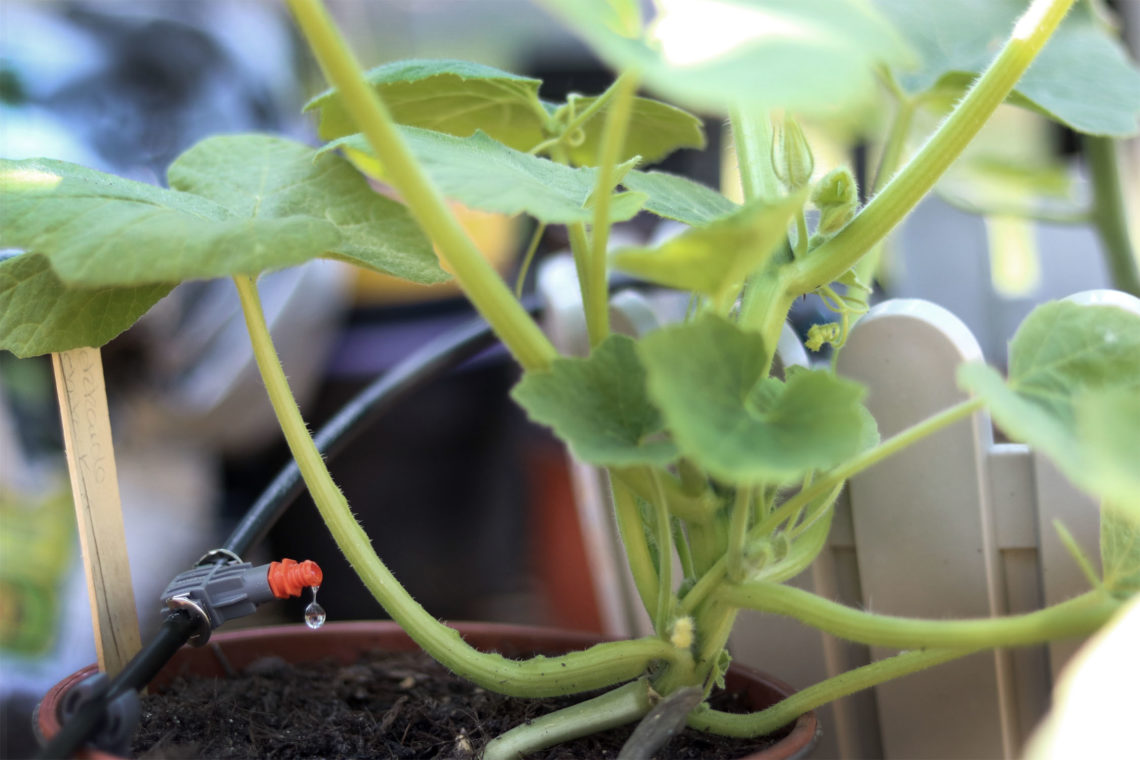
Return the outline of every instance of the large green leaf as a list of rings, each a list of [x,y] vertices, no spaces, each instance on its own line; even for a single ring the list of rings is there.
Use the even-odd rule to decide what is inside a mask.
[[[702,225],[729,214],[739,206],[717,191],[684,177],[662,172],[642,172],[634,170],[627,173],[621,183],[630,190],[645,193],[648,197],[644,209],[660,216],[692,225]]]
[[[526,151],[546,137],[545,128],[550,118],[538,98],[539,80],[520,76],[482,64],[453,60],[410,60],[385,64],[367,72],[366,78],[378,92],[397,122],[463,137],[481,130],[501,142],[517,149]],[[329,90],[314,98],[305,106],[305,110],[320,110],[319,135],[323,140],[330,141],[359,131],[345,110],[338,92]]]
[[[1140,115],[1140,73],[1121,46],[1103,26],[1084,2],[1069,14],[1015,88],[1011,100],[1039,111],[1079,131],[1104,135],[1134,135]],[[874,0],[876,6],[896,24],[920,55],[920,67],[896,71],[898,82],[911,94],[935,91],[942,96],[957,97],[989,63],[1027,5],[1023,0],[944,0],[940,2],[915,2],[911,0]]]
[[[585,359],[558,359],[548,371],[528,373],[512,392],[512,396],[528,413],[532,420],[551,427],[565,441],[580,460],[601,466],[624,467],[641,464],[665,465],[677,457],[676,448],[664,435],[661,415],[646,397],[645,374],[630,338],[614,334],[601,344]]]
[[[803,205],[805,194],[801,192],[772,203],[762,200],[746,204],[730,214],[689,230],[655,248],[629,248],[618,252],[613,259],[616,267],[654,283],[697,292],[718,298],[734,294],[748,276],[762,266],[785,239],[789,222]]]
[[[308,257],[327,256],[426,285],[447,280],[430,243],[403,205],[374,192],[365,179],[340,157],[321,155],[308,146],[288,140],[262,135],[237,135],[208,138],[188,150],[175,161],[167,172],[171,187],[213,200],[226,207],[237,218],[315,219],[333,228],[337,239],[321,248],[313,247]]]
[[[1076,485],[1140,516],[1140,402],[1140,316],[1114,306],[1056,302],[1039,307],[1024,321],[1010,345],[1009,381],[984,364],[969,364],[959,368],[959,384],[984,399],[996,422],[1013,438],[1022,440],[1049,455]]]
[[[765,355],[762,338],[716,316],[708,314],[694,323],[666,328],[647,335],[639,345],[639,354],[648,373],[649,396],[659,407],[680,450],[720,480],[735,483],[788,483],[811,471],[830,468],[859,452],[868,439],[868,417],[862,408],[863,387],[825,371],[805,371],[792,374],[786,384],[774,378],[761,378]]]
[[[130,288],[66,288],[53,271],[46,257],[37,254],[25,253],[0,262],[0,348],[21,357],[64,351],[83,346],[101,346],[125,330],[171,290],[172,285],[149,285]]]
[[[704,149],[706,142],[702,122],[698,118],[679,108],[649,98],[635,98],[632,105],[626,139],[618,161],[626,161],[638,155],[644,164],[656,163],[679,148]],[[568,156],[578,166],[594,166],[598,164],[601,140],[608,108],[604,106],[582,126],[581,142],[574,140]],[[555,118],[567,123],[573,113],[580,113],[592,105],[598,98],[571,94],[567,103],[555,111]]]
[[[162,189],[53,160],[0,161],[0,245],[44,255],[64,284],[88,287],[174,284],[184,280],[257,273],[329,255],[422,283],[446,280],[430,246],[402,206],[375,193],[348,163],[335,155],[314,160],[315,151],[299,143],[260,134],[208,138],[181,156],[170,169],[171,183],[186,192]]]
[[[596,169],[574,168],[513,149],[480,132],[464,138],[412,127],[402,127],[402,132],[412,151],[441,192],[447,197],[479,210],[508,214],[526,213],[546,223],[591,222],[594,213],[587,203],[596,183]],[[363,170],[374,176],[383,176],[383,171],[370,146],[361,135],[350,135],[329,144],[324,150],[344,149]],[[612,221],[627,221],[638,212],[645,200],[643,193],[616,194],[610,208]]]
[[[1105,505],[1101,514],[1100,544],[1104,583],[1109,590],[1122,595],[1127,596],[1140,592],[1140,520],[1134,515],[1119,511],[1111,505]]]
[[[700,3],[661,0],[651,41],[625,37],[603,22],[607,12],[608,0],[543,0],[543,4],[564,19],[614,68],[638,70],[647,87],[686,107],[723,113],[734,104],[789,108],[799,113],[828,116],[864,102],[875,94],[874,66],[885,61],[897,61],[905,57],[905,48],[891,26],[860,0],[710,0]]]

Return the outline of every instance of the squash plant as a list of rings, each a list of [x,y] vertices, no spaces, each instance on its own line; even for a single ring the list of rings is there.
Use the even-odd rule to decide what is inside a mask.
[[[511,731],[487,745],[486,758],[508,757],[641,717],[659,700],[697,699],[684,720],[697,729],[735,736],[761,736],[830,699],[977,651],[1087,635],[1105,623],[1140,584],[1140,316],[1113,306],[1051,303],[1034,310],[1011,342],[1008,377],[983,364],[962,366],[957,379],[973,397],[883,441],[862,402],[865,389],[825,368],[772,373],[778,334],[795,299],[818,292],[838,315],[808,341],[838,349],[867,302],[868,261],[888,234],[934,185],[1003,101],[1021,105],[1091,137],[1096,177],[1113,177],[1111,137],[1135,133],[1140,106],[1140,75],[1111,36],[1098,5],[1067,0],[962,0],[936,4],[888,0],[764,0],[694,4],[661,0],[657,18],[647,24],[636,0],[545,0],[619,75],[604,93],[552,103],[540,99],[540,81],[474,63],[406,60],[363,72],[318,0],[289,0],[289,7],[332,87],[309,104],[319,115],[320,149],[264,134],[209,137],[174,161],[164,190],[46,158],[0,163],[0,246],[20,251],[0,262],[0,346],[22,356],[104,343],[129,326],[180,281],[232,277],[270,400],[324,522],[374,596],[429,654],[485,688],[522,697],[610,690]],[[580,460],[608,470],[618,526],[639,595],[654,624],[654,635],[560,656],[516,661],[472,649],[409,596],[375,553],[309,437],[272,346],[258,299],[258,274],[324,256],[427,284],[453,276],[526,373],[512,394],[534,420],[552,428]],[[1031,614],[980,620],[915,620],[851,609],[782,583],[807,568],[824,546],[835,500],[846,480],[921,438],[987,408],[1006,432],[1047,452],[1076,484],[1102,499],[1102,577],[1089,572],[1090,592]],[[899,649],[899,654],[810,687],[768,710],[746,716],[717,712],[703,702],[728,667],[726,640],[741,608],[784,614],[849,640]],[[449,198],[486,211],[532,216],[541,226],[565,224],[576,264],[592,352],[585,358],[561,357],[448,211]],[[850,124],[885,92],[894,102],[877,178],[864,207],[848,168],[820,172],[796,115]],[[637,168],[679,148],[704,146],[701,123],[682,106],[728,116],[743,190],[742,204],[680,176]],[[607,283],[611,267],[693,295],[689,317],[637,340],[610,332]],[[610,227],[641,212],[683,222],[689,229],[664,245],[609,252]],[[1091,219],[1110,241],[1122,272],[1134,267],[1118,196],[1100,196]],[[903,151],[914,111],[949,104],[944,120],[912,157]],[[718,30],[715,51],[693,46],[704,23]],[[365,174],[391,185],[395,200],[373,192]],[[642,87],[671,102],[640,97]]]

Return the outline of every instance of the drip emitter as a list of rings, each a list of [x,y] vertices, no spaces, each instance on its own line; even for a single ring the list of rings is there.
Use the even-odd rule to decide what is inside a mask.
[[[310,560],[299,562],[288,558],[282,561],[256,566],[249,563],[232,560],[226,563],[201,565],[180,574],[173,579],[161,596],[164,607],[188,613],[194,621],[194,632],[188,642],[195,647],[207,643],[213,630],[229,620],[251,614],[259,603],[300,596],[306,588],[318,588],[323,579],[322,571],[316,563]]]

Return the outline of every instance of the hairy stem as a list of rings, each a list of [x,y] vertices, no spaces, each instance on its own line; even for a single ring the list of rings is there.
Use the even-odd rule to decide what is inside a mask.
[[[528,370],[548,368],[557,353],[535,322],[512,294],[510,289],[469,238],[439,192],[412,154],[386,107],[366,81],[361,68],[319,0],[288,0],[289,6],[328,80],[340,93],[346,109],[384,165],[390,181],[406,203],[413,216],[435,244],[466,295],[522,366]]]
[[[657,622],[658,616],[657,600],[659,580],[657,570],[654,565],[645,534],[644,526],[635,494],[625,483],[611,475],[610,479],[618,530],[638,593],[651,619]]]
[[[748,201],[760,198],[777,199],[781,194],[781,186],[772,167],[771,158],[771,145],[773,132],[770,118],[767,112],[743,111],[737,109],[732,111],[730,118],[734,146],[744,199]]]
[[[975,136],[994,111],[1004,100],[1055,30],[1075,0],[1034,0],[1015,26],[1013,32],[995,59],[926,143],[849,224],[832,238],[815,249],[812,255],[795,264],[796,274],[792,284],[795,294],[808,293],[836,279],[855,264],[871,247],[886,236],[916,205]]]
[[[1108,137],[1087,135],[1082,138],[1092,182],[1093,202],[1091,217],[1102,244],[1114,288],[1140,297],[1140,273],[1135,253],[1132,247],[1125,210],[1115,141]]]
[[[837,699],[881,683],[971,654],[977,650],[947,649],[933,649],[906,652],[844,673],[804,689],[765,710],[749,714],[726,713],[714,710],[695,711],[688,719],[688,726],[701,730],[732,737],[749,738],[768,734],[790,723],[804,713]]]
[[[753,489],[746,486],[738,486],[733,504],[729,529],[729,539],[727,559],[727,573],[729,578],[736,582],[743,580],[745,573],[745,552],[747,541],[748,525],[751,509]]]
[[[485,746],[482,760],[517,760],[528,754],[560,743],[633,722],[646,714],[652,706],[648,682],[642,678],[601,695],[529,721],[498,736]]]
[[[330,533],[362,581],[389,614],[429,654],[451,670],[489,690],[515,696],[551,696],[598,688],[640,676],[654,660],[677,660],[681,655],[665,641],[653,638],[608,643],[560,657],[518,661],[476,650],[461,639],[457,631],[437,621],[402,587],[374,551],[369,540],[328,471],[300,413],[270,337],[255,284],[251,277],[234,277],[254,353],[266,390],[291,452],[297,463],[306,485]]]
[[[607,263],[607,252],[610,227],[610,202],[615,184],[615,169],[624,146],[637,85],[637,75],[627,71],[619,76],[613,87],[614,93],[611,106],[606,115],[601,141],[596,182],[592,197],[594,208],[591,243],[587,269],[587,289],[590,294],[586,315],[587,327],[592,348],[602,342],[609,333]]]
[[[875,614],[843,605],[797,588],[769,582],[752,582],[738,585],[725,585],[718,590],[716,598],[725,604],[787,616],[841,638],[870,645],[901,649],[932,648],[993,648],[1029,645],[1053,640],[1085,636],[1100,628],[1120,607],[1121,602],[1103,591],[1092,591],[1042,610],[1015,616],[961,620],[928,620]]]
[[[878,194],[897,171],[901,162],[917,106],[916,102],[896,87],[898,102],[895,114],[890,127],[870,193],[872,197]],[[877,269],[886,239],[877,242],[867,254],[855,266],[856,275],[860,281],[870,284]]]

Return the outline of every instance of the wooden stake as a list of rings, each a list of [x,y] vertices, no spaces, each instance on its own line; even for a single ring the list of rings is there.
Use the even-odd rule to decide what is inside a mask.
[[[99,668],[113,678],[141,647],[141,643],[127,552],[100,350],[96,348],[80,348],[52,355],[66,451],[91,607]]]

